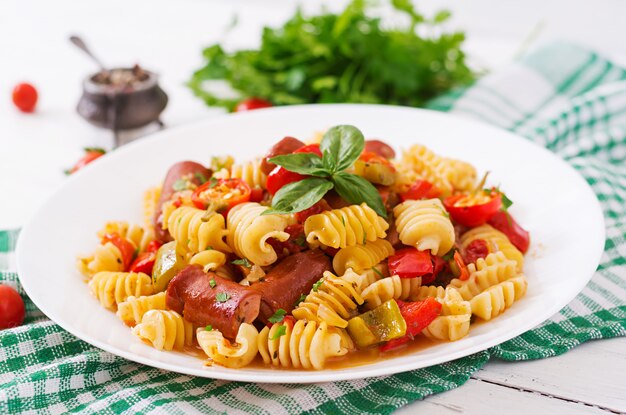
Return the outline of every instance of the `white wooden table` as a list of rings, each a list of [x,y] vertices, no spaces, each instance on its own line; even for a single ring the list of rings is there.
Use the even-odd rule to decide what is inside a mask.
[[[143,0],[98,2],[62,0],[2,0],[0,4],[0,195],[0,229],[21,226],[39,205],[64,180],[63,169],[73,164],[86,146],[112,147],[110,133],[92,128],[77,116],[74,109],[80,94],[80,80],[95,68],[66,41],[73,32],[82,35],[108,65],[127,65],[137,62],[160,73],[163,86],[171,98],[163,119],[169,127],[220,114],[220,110],[208,109],[183,86],[191,71],[201,63],[201,47],[221,39],[234,48],[258,43],[260,26],[278,24],[291,14],[295,4],[290,0],[184,1]],[[423,412],[449,414],[466,412],[486,414],[519,413],[626,413],[626,338],[587,343],[560,357],[529,362],[490,362],[462,387],[415,403],[399,410],[399,414]],[[424,0],[418,4],[426,12],[445,6],[454,12],[453,27],[463,27],[468,33],[467,47],[475,62],[493,69],[513,58],[531,33],[532,44],[563,37],[589,45],[626,63],[623,18],[626,14],[626,4],[617,0],[576,1],[568,0],[509,2],[478,0],[470,2]],[[31,82],[38,87],[41,97],[36,115],[24,115],[15,111],[10,102],[10,92],[14,84],[23,80]],[[239,15],[239,26],[226,37],[223,32],[236,11]],[[308,0],[305,10],[317,10],[320,1]],[[338,10],[347,0],[327,2],[332,10]]]

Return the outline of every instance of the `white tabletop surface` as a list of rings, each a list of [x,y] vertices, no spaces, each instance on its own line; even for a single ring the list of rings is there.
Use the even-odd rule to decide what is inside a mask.
[[[81,80],[96,68],[66,40],[70,34],[80,34],[108,66],[138,63],[159,73],[162,85],[171,99],[162,119],[169,127],[222,114],[221,110],[209,109],[184,86],[192,71],[201,65],[201,48],[219,40],[234,48],[258,44],[261,26],[279,24],[292,14],[296,3],[288,0],[149,0],[110,0],[106,2],[59,0],[1,0],[0,5],[0,195],[0,229],[20,227],[64,179],[63,169],[72,165],[86,146],[112,147],[111,133],[91,127],[74,112],[81,90]],[[431,397],[403,408],[397,413],[410,414],[420,410],[432,413],[503,413],[599,413],[626,412],[626,338],[587,343],[560,357],[529,362],[490,362],[463,387]],[[468,36],[467,47],[473,63],[493,70],[504,64],[527,47],[555,39],[566,39],[590,46],[621,62],[626,62],[626,31],[623,20],[626,15],[626,2],[619,0],[533,0],[517,1],[477,0],[460,2],[452,0],[421,0],[418,6],[427,13],[444,6],[454,11],[450,27],[464,29]],[[40,100],[35,114],[21,114],[12,106],[10,95],[12,87],[20,81],[32,82],[39,89]],[[304,9],[314,11],[323,3],[337,11],[346,1],[307,0]],[[226,36],[225,30],[236,13],[240,24]]]

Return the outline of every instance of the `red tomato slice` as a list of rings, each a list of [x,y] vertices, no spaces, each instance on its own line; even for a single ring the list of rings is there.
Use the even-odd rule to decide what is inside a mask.
[[[442,193],[434,185],[429,182],[425,180],[418,180],[411,185],[407,191],[399,195],[403,202],[407,200],[412,200],[429,199],[436,198]]]
[[[407,330],[405,336],[388,342],[384,345],[380,347],[381,351],[385,352],[396,348],[407,342],[415,336],[422,332],[434,319],[440,315],[442,306],[434,297],[429,297],[421,301],[413,302],[405,302],[397,300],[402,316],[405,320],[407,326]]]
[[[443,202],[446,209],[454,221],[459,224],[469,227],[476,227],[484,224],[499,211],[502,206],[501,192],[491,191],[487,196],[488,200],[484,203],[477,203],[473,200],[474,196],[468,195],[455,195],[447,197]]]
[[[123,263],[124,271],[128,270],[134,258],[136,253],[136,249],[134,245],[129,241],[123,238],[117,233],[113,233],[111,234],[106,234],[102,239],[102,244],[110,242],[117,247],[121,254]]]
[[[17,327],[22,324],[25,316],[25,306],[23,300],[18,292],[11,287],[4,285],[0,285],[0,330]]]
[[[206,209],[212,204],[216,205],[218,211],[222,213],[227,213],[230,209],[236,205],[249,201],[251,196],[251,188],[245,181],[235,178],[229,179],[219,179],[215,180],[211,179],[196,189],[191,196],[192,201],[197,208],[202,209]]]
[[[393,255],[388,258],[388,266],[390,275],[397,275],[401,278],[412,278],[422,276],[429,274],[433,274],[434,268],[430,252],[419,251],[414,248],[405,248],[399,250]]]
[[[156,253],[158,250],[162,245],[162,244],[160,241],[154,240],[150,242],[149,242],[147,246],[146,247],[146,252],[152,252]]]
[[[489,219],[488,223],[495,228],[506,235],[512,244],[518,248],[522,253],[526,253],[528,250],[530,242],[530,236],[529,232],[522,228],[508,212],[499,211]]]
[[[140,272],[144,273],[148,275],[152,275],[152,271],[155,263],[156,257],[156,252],[145,252],[138,255],[137,257],[130,266],[129,271],[132,272]]]

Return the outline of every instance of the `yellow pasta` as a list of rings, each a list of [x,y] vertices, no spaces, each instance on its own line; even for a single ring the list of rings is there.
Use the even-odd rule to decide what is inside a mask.
[[[124,265],[122,255],[118,248],[110,242],[108,242],[103,245],[98,245],[92,255],[86,256],[78,256],[76,264],[78,269],[85,277],[90,278],[97,273],[106,271],[113,272],[120,272],[124,271]]]
[[[385,302],[391,299],[402,300],[416,301],[421,293],[420,289],[422,280],[421,277],[411,278],[403,278],[396,275],[378,280],[363,290],[362,295],[365,302],[364,307],[369,310],[373,309]]]
[[[166,304],[166,296],[165,292],[161,292],[153,295],[136,297],[134,296],[129,296],[125,301],[118,304],[117,316],[127,325],[133,326],[141,322],[143,315],[150,310],[163,310],[167,309]]]
[[[521,274],[517,276],[504,281],[490,287],[479,294],[473,297],[470,301],[472,313],[484,320],[490,320],[496,317],[512,306],[514,302],[520,299],[525,295],[527,288],[527,281],[524,275]]]
[[[402,243],[416,248],[421,251],[430,250],[433,255],[442,255],[446,253],[453,247],[455,240],[455,235],[454,228],[440,200],[438,199],[431,199],[427,200],[408,200],[398,205],[394,208],[395,222]]]
[[[360,244],[364,244],[368,241],[373,242],[380,238],[385,238],[389,224],[370,207],[363,203],[320,213],[307,218],[304,225],[304,229],[308,243],[313,247],[321,245],[336,248],[343,248]]]
[[[421,286],[416,294],[413,298],[413,301],[419,301],[424,299],[428,297],[432,297],[442,299],[445,295],[445,287],[439,286],[430,285],[428,286]]]
[[[307,320],[311,321],[324,322],[331,326],[345,328],[348,324],[347,320],[355,314],[357,306],[363,304],[363,300],[358,284],[359,275],[348,269],[344,275],[339,277],[327,271],[324,274],[321,284],[315,286],[302,302],[292,311],[292,315],[299,320]]]
[[[363,271],[359,275],[357,281],[359,289],[362,291],[369,286],[388,275],[387,264],[381,263],[371,268]]]
[[[214,249],[210,249],[205,251],[200,252],[191,257],[189,264],[195,264],[202,265],[205,272],[214,271],[225,265],[226,261],[226,255],[223,253]]]
[[[280,241],[285,241],[289,238],[289,234],[283,230],[289,225],[289,219],[282,215],[260,215],[269,208],[256,203],[242,203],[231,209],[228,215],[228,243],[237,255],[248,260],[254,264],[261,266],[267,266],[277,261],[277,255],[273,247],[268,243],[268,239],[274,238]]]
[[[364,245],[356,245],[340,249],[333,258],[333,268],[337,274],[344,274],[348,268],[352,268],[355,272],[360,273],[375,266],[388,257],[394,254],[394,250],[391,244],[386,239],[379,239],[373,242],[368,242]]]
[[[426,337],[446,341],[456,341],[464,337],[469,333],[472,308],[469,302],[464,300],[458,291],[451,287],[447,287],[443,298],[438,297],[442,304],[442,308],[441,315],[435,318],[422,332]]]
[[[518,274],[516,267],[516,262],[505,257],[501,251],[496,253],[491,253],[485,258],[479,258],[475,264],[468,264],[469,279],[465,280],[454,279],[448,284],[457,289],[465,300],[470,300],[475,296],[490,287],[514,277]]]
[[[230,178],[238,178],[245,181],[250,187],[257,187],[265,189],[267,177],[261,169],[261,159],[249,161],[240,164],[236,163],[231,167]]]
[[[174,311],[162,310],[150,310],[143,315],[141,322],[132,328],[132,332],[140,338],[150,343],[158,350],[170,351],[174,349],[182,350],[184,346],[190,346],[193,342],[193,325],[182,318],[179,314]]]
[[[96,273],[89,282],[89,286],[92,292],[104,307],[113,310],[117,310],[117,305],[127,300],[131,295],[136,297],[153,294],[153,288],[150,276],[143,273],[109,272],[105,272]]]
[[[228,368],[238,368],[243,367],[251,363],[258,353],[258,338],[259,334],[256,328],[252,324],[242,323],[240,326],[234,344],[224,338],[221,332],[217,330],[212,330],[208,331],[203,328],[197,329],[196,337],[199,345],[206,354],[213,362]]]
[[[192,254],[203,251],[209,248],[223,252],[231,253],[231,249],[223,239],[229,234],[225,227],[225,222],[223,216],[215,212],[209,213],[194,207],[182,206],[173,211],[167,218],[167,228],[172,236],[176,241],[178,245],[184,248]]]
[[[490,253],[502,252],[506,258],[510,259],[516,262],[519,273],[523,268],[524,259],[523,255],[509,240],[506,235],[487,224],[471,229],[463,234],[461,237],[460,244],[462,249],[466,249],[469,244],[475,240],[484,240],[487,244]]]
[[[325,322],[319,323],[312,321],[299,320],[292,326],[284,323],[272,325],[271,329],[267,326],[259,333],[258,340],[259,353],[265,363],[286,368],[323,369],[327,359],[332,357],[345,355],[352,346],[349,336],[341,333],[341,329],[331,327]],[[280,335],[280,330],[285,330],[284,334]]]
[[[400,164],[400,177],[408,175],[411,176],[413,182],[418,178],[428,181],[435,186],[446,196],[450,195],[453,191],[453,187],[449,180],[450,174],[450,168],[443,158],[437,155],[425,146],[419,144],[415,144],[405,151],[404,150]],[[401,179],[401,183],[407,179]]]
[[[161,186],[157,186],[148,189],[144,193],[143,203],[144,223],[146,229],[150,229],[153,225],[153,220],[161,194]]]
[[[134,224],[130,225],[124,221],[111,221],[106,223],[104,228],[97,232],[97,236],[101,239],[108,234],[116,234],[132,243],[137,248],[141,251],[145,249],[148,243],[153,239],[153,235],[151,233],[147,232],[140,226]]]
[[[455,192],[469,192],[474,190],[476,186],[476,182],[477,174],[475,168],[470,164],[463,161],[452,159],[444,158],[444,163],[447,167],[445,170],[445,175]]]

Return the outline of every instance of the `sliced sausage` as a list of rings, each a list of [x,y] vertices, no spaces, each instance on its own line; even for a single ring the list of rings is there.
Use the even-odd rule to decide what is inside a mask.
[[[364,151],[373,152],[385,158],[390,159],[395,158],[395,152],[393,148],[387,144],[382,141],[378,140],[365,140],[365,147]]]
[[[162,228],[162,209],[163,203],[170,200],[175,191],[173,187],[176,181],[184,177],[188,177],[192,183],[199,185],[210,177],[212,173],[211,170],[198,163],[191,161],[182,161],[171,166],[166,175],[163,184],[159,201],[157,205],[153,219],[154,229],[156,239],[163,243],[173,240],[168,231]]]
[[[308,294],[315,283],[322,277],[324,272],[332,270],[330,259],[319,250],[310,250],[294,254],[285,258],[272,269],[265,277],[263,281],[253,284],[250,288],[261,294],[261,304],[258,318],[265,323],[279,308],[290,314],[295,304],[302,294]]]
[[[271,158],[279,155],[290,154],[302,147],[306,144],[296,138],[290,137],[285,137],[273,146],[262,160],[261,169],[268,176],[276,166],[276,165],[267,161]]]
[[[234,339],[242,322],[251,323],[258,317],[261,298],[261,294],[254,290],[223,278],[212,272],[205,273],[200,265],[189,265],[170,281],[166,294],[166,303],[167,307],[183,315],[186,320],[196,325],[203,326],[209,325],[218,330],[227,338]]]

